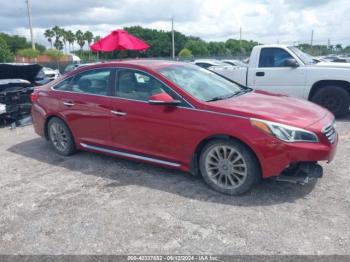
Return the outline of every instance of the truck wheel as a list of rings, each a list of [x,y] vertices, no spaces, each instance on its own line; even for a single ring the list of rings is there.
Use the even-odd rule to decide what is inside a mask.
[[[258,161],[254,155],[245,145],[233,140],[216,139],[209,143],[203,148],[199,161],[199,165],[201,173],[206,183],[215,190],[221,193],[232,195],[237,195],[245,193],[253,187],[259,180],[261,176],[260,167]]]
[[[350,102],[350,96],[348,92],[343,88],[338,86],[327,86],[322,88],[318,91],[316,93],[312,98],[311,101],[320,105],[328,109],[329,110],[337,117],[341,116],[349,112]]]

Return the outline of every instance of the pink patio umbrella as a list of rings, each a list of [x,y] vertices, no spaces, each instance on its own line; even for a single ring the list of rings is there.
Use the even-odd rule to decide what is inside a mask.
[[[128,33],[127,31],[118,29],[111,32],[110,34],[91,45],[90,47],[93,52],[111,52],[115,50],[121,50],[119,51],[128,50],[136,50],[141,51],[145,50],[149,48],[149,45],[143,41]]]

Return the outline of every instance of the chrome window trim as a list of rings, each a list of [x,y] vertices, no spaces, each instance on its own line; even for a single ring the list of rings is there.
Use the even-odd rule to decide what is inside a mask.
[[[173,167],[179,167],[182,166],[178,163],[162,160],[155,158],[148,157],[136,154],[128,153],[116,150],[109,149],[102,147],[93,146],[85,143],[80,143],[81,146],[85,148],[94,150],[106,153],[109,153],[117,156],[121,156],[135,159],[142,160],[159,164],[161,164]]]
[[[54,87],[67,79],[71,77],[75,77],[78,74],[99,69],[112,69],[116,70],[121,69],[126,69],[138,71],[148,75],[150,75],[160,82],[175,93],[176,94],[182,99],[186,102],[185,103],[189,105],[189,107],[181,107],[184,108],[196,108],[182,96],[175,90],[161,80],[157,77],[149,73],[142,70],[128,67],[121,67],[115,66],[113,67],[104,67],[84,70],[74,75],[68,76],[64,78],[57,83],[55,85],[51,86],[51,90],[58,92],[66,92],[79,94],[88,95],[101,96],[106,97],[119,98],[128,100],[133,101],[146,102],[147,104],[147,101],[138,100],[134,99],[130,99],[114,96],[108,96],[95,94],[87,93],[83,93],[71,91],[58,90],[54,88]]]
[[[64,78],[57,83],[55,85],[50,87],[51,90],[55,92],[61,92],[77,94],[93,96],[104,97],[115,99],[120,99],[124,100],[137,102],[142,103],[147,103],[148,105],[148,101],[144,101],[127,98],[125,98],[114,96],[101,95],[89,93],[81,93],[77,92],[60,90],[54,89],[54,86],[60,83],[70,77],[75,77],[72,75]],[[240,118],[249,120],[251,118],[239,115],[225,113],[207,110],[201,109],[199,109],[193,106],[193,105],[183,98],[191,107],[187,107],[177,106],[175,107],[179,108],[196,111],[215,114],[232,117]],[[143,72],[142,70],[134,69],[135,68],[117,67],[103,67],[106,68],[112,69],[123,68],[137,70]],[[167,86],[177,94],[181,97],[183,97],[177,93],[177,92],[167,85],[165,84]],[[90,71],[95,69],[88,69],[86,70],[80,72]],[[165,83],[163,81],[159,80],[163,83]],[[158,79],[157,77],[154,78]]]

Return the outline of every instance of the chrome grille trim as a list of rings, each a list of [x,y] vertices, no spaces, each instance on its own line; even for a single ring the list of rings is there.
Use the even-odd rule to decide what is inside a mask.
[[[334,120],[331,124],[327,125],[322,129],[322,133],[326,136],[328,140],[331,144],[335,143],[335,142],[337,138],[337,133],[335,128],[335,124]]]

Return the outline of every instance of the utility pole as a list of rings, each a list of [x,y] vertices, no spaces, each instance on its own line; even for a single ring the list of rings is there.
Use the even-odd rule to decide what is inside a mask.
[[[240,53],[240,59],[244,58],[243,57],[242,52],[243,54],[242,49],[242,27],[240,27],[239,37],[239,41]]]
[[[314,31],[312,28],[311,35],[311,42],[310,43],[312,47],[313,45]]]
[[[172,18],[172,59],[175,60],[175,45],[174,30],[174,18]]]
[[[239,36],[240,34],[239,38],[240,50],[242,47],[242,27],[240,27],[240,29]]]
[[[29,24],[30,35],[31,39],[32,49],[35,50],[35,45],[33,32],[31,16],[31,0],[27,0],[25,1],[27,5],[27,12]]]

